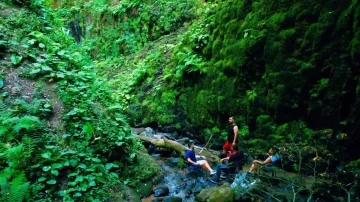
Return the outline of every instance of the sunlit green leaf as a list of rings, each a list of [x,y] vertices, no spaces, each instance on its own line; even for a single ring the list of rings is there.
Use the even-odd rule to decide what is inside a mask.
[[[42,66],[42,70],[45,71],[53,71],[53,69],[51,67],[47,66]]]
[[[49,184],[56,184],[56,180],[50,180],[45,183]]]
[[[28,44],[33,45],[34,44],[36,40],[34,39],[32,39],[28,41]]]
[[[89,186],[96,186],[96,182],[94,181],[90,181],[89,184]]]
[[[107,171],[108,170],[112,168],[114,164],[112,163],[107,163],[105,167],[106,167]]]
[[[99,163],[102,161],[98,158],[92,158],[92,161]]]
[[[57,53],[57,54],[61,56],[62,56],[66,53],[64,52],[66,51],[62,50]]]
[[[69,161],[70,165],[74,167],[77,165],[78,161],[73,159]]]
[[[15,54],[11,54],[10,58],[12,63],[15,65],[19,64],[21,62],[22,58],[22,56],[19,56]]]
[[[75,182],[82,182],[84,179],[84,177],[82,176],[78,176],[75,180]]]
[[[118,141],[114,143],[119,146],[120,146],[124,144],[126,142],[120,142]]]
[[[51,157],[51,153],[50,152],[46,152],[46,153],[41,154],[41,158],[42,157],[46,159],[50,159]]]
[[[38,69],[34,69],[29,73],[32,74],[36,74],[40,72],[42,70]]]
[[[82,132],[88,134],[93,134],[94,133],[94,129],[92,125],[88,122],[87,122],[83,125],[82,130]]]
[[[81,197],[83,195],[79,192],[77,192],[72,196],[77,197]]]
[[[57,169],[64,167],[63,166],[63,165],[58,163],[54,163],[53,165],[52,163],[52,168]]]
[[[59,174],[58,170],[51,170],[51,173],[56,176]]]
[[[84,164],[80,164],[78,167],[85,169],[88,167]]]
[[[50,170],[51,168],[51,166],[45,166],[41,169],[44,171],[45,171],[45,172]]]

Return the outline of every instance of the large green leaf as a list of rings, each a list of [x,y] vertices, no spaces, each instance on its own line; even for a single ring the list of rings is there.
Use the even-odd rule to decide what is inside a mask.
[[[44,171],[45,171],[45,172],[50,170],[51,168],[51,166],[45,166],[41,169]]]
[[[82,130],[82,131],[85,135],[85,138],[88,142],[91,138],[93,133],[94,133],[94,129],[92,125],[88,122],[87,122],[83,125]]]
[[[46,152],[42,154],[41,153],[41,157],[45,158],[46,159],[50,159],[51,157],[51,153],[50,152]]]
[[[56,184],[56,180],[50,180],[45,183],[49,184]]]
[[[10,58],[12,63],[15,65],[19,64],[21,62],[22,58],[23,57],[15,54],[11,54]]]

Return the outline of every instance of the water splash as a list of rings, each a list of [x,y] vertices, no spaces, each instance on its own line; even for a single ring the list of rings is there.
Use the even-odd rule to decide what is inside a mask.
[[[256,184],[257,182],[258,184],[258,180],[250,181],[248,177],[248,174],[250,173],[244,172],[246,173],[238,172],[240,173],[236,174],[235,178],[232,184],[231,183],[231,188],[235,189],[236,188],[241,187],[243,189],[247,189]]]

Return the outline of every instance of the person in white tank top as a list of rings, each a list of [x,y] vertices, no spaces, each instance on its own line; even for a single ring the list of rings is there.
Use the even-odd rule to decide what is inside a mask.
[[[269,156],[265,161],[254,160],[252,163],[251,167],[250,168],[249,172],[256,172],[260,164],[260,166],[262,166],[275,163],[279,158],[279,156],[276,152],[274,148],[270,148],[268,152]]]

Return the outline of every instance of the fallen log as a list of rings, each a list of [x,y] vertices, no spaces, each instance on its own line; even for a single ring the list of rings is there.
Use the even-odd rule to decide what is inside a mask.
[[[146,136],[135,135],[133,136],[143,141],[148,142],[152,144],[157,147],[167,148],[175,151],[180,154],[184,154],[185,150],[186,152],[187,147],[184,146],[175,141],[164,138],[161,139],[155,138],[146,137]]]

